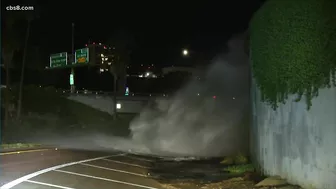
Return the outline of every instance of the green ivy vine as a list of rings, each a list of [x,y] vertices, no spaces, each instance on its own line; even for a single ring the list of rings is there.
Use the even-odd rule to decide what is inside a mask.
[[[262,100],[270,104],[274,110],[281,103],[285,103],[289,94],[297,94],[297,102],[305,95],[308,109],[312,106],[312,99],[318,95],[319,89],[326,87],[336,86],[336,19],[335,15],[336,5],[335,1],[327,0],[268,0],[255,14],[250,23],[250,56],[252,63],[252,68],[254,77],[262,95]]]

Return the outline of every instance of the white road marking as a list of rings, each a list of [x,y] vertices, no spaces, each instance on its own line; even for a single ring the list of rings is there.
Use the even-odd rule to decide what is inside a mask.
[[[55,188],[68,189],[76,189],[74,188],[68,187],[57,185],[47,183],[41,182],[31,180],[27,180],[24,182],[27,182],[41,185],[55,187]]]
[[[142,177],[148,177],[147,175],[135,173],[121,170],[109,168],[105,167],[99,166],[94,165],[85,163],[81,163],[80,165],[83,165],[96,168],[107,170],[116,172],[128,174]]]
[[[107,159],[101,159],[103,160],[116,163],[120,164],[124,164],[125,165],[137,167],[146,169],[150,169],[150,167],[138,165],[136,164],[128,163],[115,160]]]
[[[25,181],[42,174],[47,172],[51,171],[65,167],[81,163],[83,163],[98,160],[107,158],[115,156],[119,156],[123,154],[117,154],[115,155],[105,156],[101,157],[84,160],[80,161],[63,164],[52,167],[35,172],[19,178],[8,183],[0,187],[0,189],[10,189],[19,184]]]
[[[122,181],[110,179],[100,177],[92,176],[90,175],[77,173],[68,171],[58,170],[54,170],[52,171],[66,173],[68,174],[80,176],[90,178],[101,180],[117,183],[126,185],[138,187],[142,188],[151,189],[160,189],[158,188],[152,187],[136,184]]]

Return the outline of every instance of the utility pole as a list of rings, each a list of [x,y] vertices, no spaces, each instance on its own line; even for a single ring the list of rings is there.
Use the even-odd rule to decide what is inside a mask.
[[[71,85],[71,93],[74,93],[75,91],[75,75],[74,66],[73,68],[75,61],[76,57],[75,56],[74,41],[74,23],[72,23],[72,50],[71,48],[72,52],[72,61],[74,62],[71,62],[71,74],[73,78],[73,83]]]

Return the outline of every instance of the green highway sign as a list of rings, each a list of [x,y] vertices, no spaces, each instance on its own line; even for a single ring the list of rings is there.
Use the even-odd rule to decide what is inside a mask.
[[[75,64],[84,64],[89,63],[89,48],[82,48],[84,49],[79,49],[75,51]]]
[[[50,68],[62,67],[67,66],[67,52],[61,52],[63,53],[59,53],[50,55]]]

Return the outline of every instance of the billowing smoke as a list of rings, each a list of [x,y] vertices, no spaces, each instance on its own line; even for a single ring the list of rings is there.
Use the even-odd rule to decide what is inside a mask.
[[[197,79],[193,80],[181,90],[172,97],[168,98],[157,99],[154,107],[152,106],[141,112],[139,116],[131,122],[130,128],[131,132],[130,138],[117,137],[100,134],[92,134],[88,137],[85,133],[82,137],[77,136],[74,138],[61,140],[57,136],[57,141],[51,142],[50,138],[48,139],[49,143],[53,143],[70,148],[100,150],[110,150],[114,149],[161,156],[215,156],[230,155],[238,153],[245,153],[248,149],[248,130],[249,106],[249,72],[248,59],[244,49],[244,37],[238,36],[228,42],[229,52],[220,55],[214,59],[212,64],[203,72],[203,76],[201,82]]]
[[[221,55],[215,58],[211,66],[205,71],[202,81],[196,79],[191,82],[171,98],[167,99],[164,98],[156,100],[156,105],[143,111],[130,125],[132,135],[130,141],[121,141],[117,144],[113,146],[122,150],[125,148],[142,153],[148,153],[160,155],[187,156],[213,156],[228,155],[240,152],[244,153],[247,149],[248,128],[247,123],[249,108],[249,73],[248,60],[247,56],[244,52],[244,38],[239,36],[229,41],[229,52]]]

